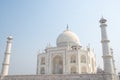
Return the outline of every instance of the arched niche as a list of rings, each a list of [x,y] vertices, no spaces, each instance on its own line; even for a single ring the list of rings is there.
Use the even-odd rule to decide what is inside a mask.
[[[53,69],[52,70],[53,74],[63,74],[63,59],[60,55],[56,55],[53,59]]]
[[[45,68],[43,67],[41,67],[40,73],[43,74],[45,74]]]
[[[72,63],[76,63],[76,55],[74,54],[70,56],[70,62]]]
[[[86,57],[87,56],[83,55],[81,57],[81,63],[86,63]]]
[[[42,57],[41,60],[41,65],[44,65],[45,63],[45,57]]]
[[[74,66],[72,66],[70,70],[71,70],[71,74],[73,74],[77,73],[76,67]]]
[[[84,65],[82,68],[81,66],[81,72],[82,74],[87,73],[87,69]]]

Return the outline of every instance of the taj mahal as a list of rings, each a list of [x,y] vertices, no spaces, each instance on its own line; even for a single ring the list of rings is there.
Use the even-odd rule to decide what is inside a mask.
[[[58,37],[56,42],[57,46],[58,47],[49,47],[49,46],[45,49],[45,53],[39,53],[38,56],[37,74],[75,74],[92,73],[96,73],[96,62],[94,53],[92,49],[88,48],[86,49],[82,48],[82,46],[80,44],[79,37],[78,39],[77,35],[68,29],[68,25],[67,28],[67,29],[61,33]]]
[[[100,22],[101,34],[102,53],[103,63],[103,71],[101,68],[97,67],[96,63],[96,59],[97,57],[95,56],[94,49],[89,47],[89,46],[85,48],[82,46],[80,41],[77,35],[69,29],[68,24],[65,30],[57,37],[56,41],[56,45],[55,47],[51,47],[49,44],[44,50],[44,52],[39,52],[37,56],[37,65],[36,74],[32,75],[8,75],[9,69],[11,52],[12,44],[12,40],[13,40],[12,36],[9,36],[7,39],[7,44],[4,58],[1,72],[0,79],[1,80],[119,80],[117,75],[116,72],[115,64],[113,54],[114,56],[113,51],[110,47],[109,42],[110,44],[110,40],[108,38],[107,32],[106,27],[107,29],[107,23],[106,25],[107,20],[102,17],[99,22]]]

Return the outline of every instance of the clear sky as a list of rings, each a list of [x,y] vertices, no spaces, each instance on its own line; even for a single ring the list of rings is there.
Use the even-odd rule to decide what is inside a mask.
[[[69,26],[70,30],[71,30],[77,34],[80,40],[82,46],[84,47],[90,44],[92,48],[94,48],[96,56],[97,61],[97,65],[100,65],[102,68],[102,52],[101,45],[100,40],[101,42],[101,37],[99,24],[99,20],[103,15],[108,21],[107,20],[108,28],[107,26],[108,36],[111,42],[110,41],[110,45],[114,50],[114,55],[116,63],[117,71],[120,71],[119,66],[120,68],[120,47],[119,49],[120,43],[120,0],[0,0],[0,71],[1,69],[4,56],[4,53],[6,45],[7,36],[12,35],[14,39],[13,38],[13,42],[10,67],[10,74],[35,74],[36,72],[37,53],[40,49],[41,52],[45,48],[48,43],[51,43],[52,46],[56,46],[56,39],[60,33],[61,33],[66,29],[67,23]]]

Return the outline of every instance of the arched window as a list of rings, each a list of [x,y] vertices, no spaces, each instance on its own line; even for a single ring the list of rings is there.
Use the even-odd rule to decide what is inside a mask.
[[[76,56],[74,55],[72,55],[70,60],[72,60],[69,62],[73,63],[76,63]]]
[[[81,57],[81,63],[86,63],[86,57],[87,56],[83,55]]]
[[[45,57],[42,57],[41,60],[41,64],[44,65],[45,63]]]
[[[43,67],[41,67],[41,71],[40,72],[41,74],[45,74],[45,68]]]
[[[71,67],[71,74],[75,74],[76,72],[76,67]]]
[[[81,67],[81,73],[87,73],[86,67],[84,66],[85,67]]]

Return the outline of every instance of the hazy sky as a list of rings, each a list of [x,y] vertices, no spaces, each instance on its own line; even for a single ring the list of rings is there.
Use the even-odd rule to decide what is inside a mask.
[[[35,74],[36,72],[37,53],[40,49],[41,52],[46,47],[49,42],[52,46],[56,46],[56,39],[60,33],[62,33],[66,28],[67,24],[68,24],[71,31],[75,32],[78,36],[80,40],[82,47],[86,47],[89,43],[93,49],[94,48],[96,56],[97,61],[97,65],[99,65],[102,67],[102,57],[101,45],[100,40],[101,42],[101,37],[99,24],[99,20],[103,15],[108,21],[107,20],[108,28],[107,26],[108,36],[111,42],[110,41],[110,46],[114,49],[114,53],[117,69],[119,71],[120,71],[119,66],[120,68],[120,47],[119,49],[120,41],[120,0],[0,0],[0,70],[1,70],[6,44],[7,36],[12,35],[14,39],[13,40],[12,52],[11,56],[10,67],[10,74]]]

